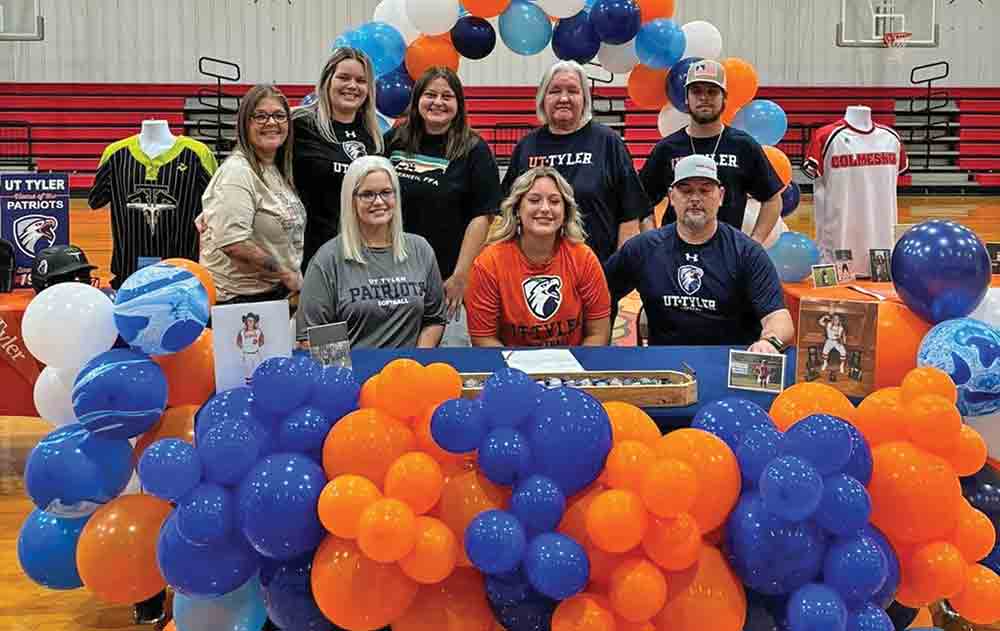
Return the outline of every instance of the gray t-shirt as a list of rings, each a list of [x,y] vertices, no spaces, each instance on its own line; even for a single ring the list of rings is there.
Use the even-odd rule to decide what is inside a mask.
[[[405,232],[407,259],[398,263],[394,260],[391,248],[364,248],[366,264],[344,259],[340,236],[333,238],[321,247],[311,261],[306,272],[297,315],[298,339],[305,339],[309,327],[342,321],[347,321],[351,348],[395,348],[416,346],[420,332],[425,326],[446,324],[446,313],[441,276],[433,250],[424,237]]]

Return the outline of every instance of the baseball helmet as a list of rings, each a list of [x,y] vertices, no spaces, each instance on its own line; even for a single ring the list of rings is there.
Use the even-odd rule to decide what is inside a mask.
[[[76,245],[60,245],[46,248],[37,254],[32,267],[31,279],[33,288],[37,293],[52,285],[63,282],[90,282],[90,272],[97,267],[90,264],[83,250]]]

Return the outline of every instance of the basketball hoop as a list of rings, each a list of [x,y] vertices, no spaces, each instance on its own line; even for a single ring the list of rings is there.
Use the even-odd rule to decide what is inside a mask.
[[[888,61],[891,63],[900,63],[904,57],[906,44],[912,36],[911,32],[900,31],[898,32],[888,32],[883,35],[883,45],[888,51]]]

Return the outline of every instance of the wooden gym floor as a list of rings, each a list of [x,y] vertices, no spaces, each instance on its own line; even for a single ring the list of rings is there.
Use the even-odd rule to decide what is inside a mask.
[[[19,417],[0,417],[0,631],[134,631],[150,628],[131,625],[131,607],[108,606],[95,600],[83,589],[66,592],[53,591],[37,586],[23,575],[17,560],[16,541],[21,524],[33,508],[25,493],[22,478],[25,461],[31,449],[52,427],[38,419]],[[933,218],[955,219],[975,230],[986,241],[1000,241],[1000,198],[968,197],[912,197],[900,199],[900,223],[916,223]],[[71,216],[71,241],[84,249],[102,278],[107,279],[111,252],[111,243],[108,210],[89,211],[84,200],[73,200]],[[814,219],[811,199],[805,198],[801,208],[787,220],[790,229],[814,236]],[[636,305],[625,303],[622,309],[635,311]]]

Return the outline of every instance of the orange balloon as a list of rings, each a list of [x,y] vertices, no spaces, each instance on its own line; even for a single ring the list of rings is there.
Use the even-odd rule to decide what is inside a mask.
[[[975,474],[986,464],[988,456],[988,447],[984,439],[974,428],[963,424],[957,441],[952,449],[942,454],[949,462],[959,476],[969,476]]]
[[[463,385],[460,373],[449,364],[438,362],[430,364],[424,368],[424,391],[422,395],[421,409],[427,406],[436,405],[448,400],[462,397],[462,389]]]
[[[764,145],[763,149],[770,163],[779,179],[784,185],[788,185],[792,179],[792,168],[791,161],[785,153],[776,147]]]
[[[626,489],[638,492],[647,473],[656,461],[653,449],[640,442],[628,440],[616,443],[607,456],[606,462],[607,484],[613,488]]]
[[[927,394],[906,401],[904,389],[904,403],[906,412],[905,427],[908,436],[918,447],[938,453],[950,451],[957,446],[962,426],[962,417],[954,403],[937,394]]]
[[[628,403],[615,401],[602,403],[610,419],[614,444],[627,440],[632,440],[640,442],[654,449],[662,434],[656,424],[648,414],[640,408]]]
[[[910,577],[916,591],[921,593],[928,592],[947,599],[962,590],[965,584],[968,565],[958,548],[947,542],[934,542],[918,547],[908,561],[910,569]]]
[[[552,616],[551,623],[551,631],[616,631],[615,620],[611,611],[604,607],[599,599],[595,598],[592,594],[584,592],[575,595],[559,603]]]
[[[932,591],[925,589],[921,589],[915,581],[910,568],[905,563],[901,563],[900,572],[900,579],[895,596],[895,600],[907,607],[918,609],[926,606],[938,599],[936,595]]]
[[[330,621],[339,626],[350,629],[376,629],[394,622],[411,606],[417,594],[419,585],[404,574],[396,563],[378,563],[365,556],[354,542],[330,536],[321,543],[313,559],[311,578],[312,593],[319,608]]]
[[[660,517],[673,517],[691,510],[698,496],[699,488],[697,475],[691,466],[680,460],[667,458],[656,462],[646,470],[640,484],[639,492],[647,510]]]
[[[150,495],[124,495],[110,501],[96,510],[81,532],[76,553],[77,567],[83,584],[100,599],[114,604],[132,604],[151,598],[165,588],[166,582],[159,570],[156,555],[159,532],[172,507],[168,502]]]
[[[634,623],[626,620],[616,615],[615,620],[615,631],[656,631],[656,628],[652,621],[644,621],[640,623]]]
[[[463,2],[463,6],[471,15],[484,18],[489,18],[497,16],[504,12],[510,4],[512,0],[468,0]]]
[[[741,631],[745,622],[746,612],[746,597],[742,584],[732,571],[719,551],[709,546],[702,546],[697,563],[682,572],[667,574],[666,579],[670,588],[665,605],[655,620],[657,627],[660,631],[704,631],[707,627],[706,622],[710,621],[711,631]]]
[[[658,443],[656,451],[658,457],[676,459],[686,463],[694,470],[698,480],[699,493],[690,512],[703,532],[714,530],[723,523],[735,505],[739,495],[741,484],[741,474],[736,458],[731,449],[718,437],[708,432],[686,427],[663,436]]]
[[[854,407],[844,394],[829,385],[815,382],[796,383],[778,395],[772,403],[769,413],[780,431],[785,432],[796,422],[810,415],[819,413],[830,414],[848,421],[853,421],[855,411]]]
[[[641,12],[641,22],[644,24],[650,21],[661,18],[672,18],[675,10],[675,4],[674,0],[638,0],[638,4]]]
[[[700,553],[702,538],[698,525],[690,514],[683,513],[672,519],[653,519],[642,542],[643,548],[648,556],[658,565],[668,571],[680,571],[686,569],[696,562]]]
[[[172,620],[164,627],[164,631],[177,631],[176,625],[174,620]]]
[[[642,108],[651,109],[660,109],[666,105],[668,101],[665,88],[668,70],[651,68],[640,63],[631,70],[627,82],[627,95]]]
[[[217,294],[214,282],[208,269],[201,265],[193,261],[182,258],[168,258],[160,262],[173,265],[187,270],[196,276],[205,288],[207,293],[210,307],[215,305],[217,300]]]
[[[195,405],[186,405],[166,409],[160,419],[154,427],[138,437],[133,450],[133,458],[138,461],[145,449],[158,440],[169,438],[174,438],[183,440],[194,445],[195,434],[194,429],[194,418],[199,406]]]
[[[359,521],[357,542],[363,553],[373,560],[384,563],[399,561],[413,550],[416,540],[416,518],[411,508],[404,502],[394,499],[381,499],[369,505],[362,511]]]
[[[359,408],[372,408],[376,407],[377,401],[377,386],[379,374],[375,374],[368,378],[362,386],[359,395]]]
[[[392,631],[491,631],[494,627],[494,621],[486,597],[483,577],[476,570],[469,568],[458,568],[444,581],[435,585],[424,585],[420,587],[417,597],[412,606],[399,618],[392,622]]]
[[[755,98],[759,85],[758,77],[755,69],[752,64],[740,58],[732,57],[720,61],[726,71],[727,87],[726,99],[727,109],[731,107],[737,111]]]
[[[643,559],[630,559],[622,563],[613,573],[609,585],[609,596],[616,614],[632,622],[642,622],[650,619],[662,609],[667,597],[667,582],[663,573],[650,561]]]
[[[872,448],[884,443],[905,439],[904,420],[905,414],[900,387],[888,387],[876,391],[868,395],[859,405],[854,415],[853,423]]]
[[[916,368],[916,359],[921,342],[932,325],[921,319],[902,303],[891,301],[884,301],[878,305],[878,325],[875,364],[875,387],[881,388],[899,385],[910,370]]]
[[[624,553],[614,553],[606,551],[593,544],[589,536],[585,539],[585,543],[581,542],[587,554],[590,564],[590,575],[589,580],[592,585],[607,586],[615,569],[623,562],[628,559],[641,558],[641,549],[635,548]],[[608,608],[612,609],[609,603]]]
[[[593,499],[587,511],[586,520],[587,533],[594,545],[608,552],[617,553],[625,552],[639,545],[646,531],[648,523],[648,515],[638,495],[634,491],[616,489],[603,492]]]
[[[918,397],[929,394],[935,394],[943,397],[953,404],[957,404],[958,398],[957,388],[947,373],[938,368],[930,366],[925,366],[911,369],[904,378],[901,385],[903,398],[907,403]]]
[[[567,507],[557,528],[558,532],[567,535],[586,547],[589,537],[586,526],[587,512],[593,500],[605,490],[601,485],[595,485],[567,501]]]
[[[403,358],[391,361],[380,371],[378,386],[376,393],[376,406],[395,418],[403,420],[418,414],[425,404],[423,398],[428,380],[423,365],[413,360]]]
[[[992,624],[1000,620],[1000,577],[992,570],[981,565],[974,565],[969,568],[967,580],[963,590],[948,600],[959,614],[971,622],[982,625]]]
[[[401,422],[378,409],[364,408],[348,414],[335,424],[325,439],[323,450],[323,466],[329,478],[348,473],[361,475],[373,481],[383,481],[391,464],[402,455],[414,449],[415,439],[412,431]]]
[[[460,55],[451,42],[450,37],[422,35],[414,40],[408,47],[405,56],[405,65],[411,77],[416,81],[430,68],[436,66],[445,66],[458,73],[460,61]]]
[[[402,456],[391,465],[386,475],[384,488],[386,497],[398,499],[407,503],[416,515],[422,515],[431,509],[439,500],[444,479],[440,465],[428,454],[420,452],[410,452]]]
[[[441,582],[449,576],[456,567],[458,552],[458,542],[454,533],[439,519],[420,515],[415,521],[415,543],[411,552],[399,561],[400,567],[407,576],[421,584],[433,584]]]
[[[996,544],[997,534],[994,526],[989,517],[975,508],[964,497],[959,500],[959,512],[956,527],[947,538],[949,542],[953,543],[961,552],[965,560],[969,563],[975,563],[987,556]]]
[[[153,361],[161,367],[167,380],[168,388],[168,397],[167,404],[171,407],[187,405],[202,405],[216,392],[213,338],[213,330],[206,328],[192,344],[179,352],[167,355],[152,356]]]
[[[323,526],[331,533],[342,538],[353,539],[357,538],[361,515],[367,507],[381,499],[382,495],[376,485],[366,478],[358,475],[341,475],[328,482],[321,493],[318,503],[318,515]]]

